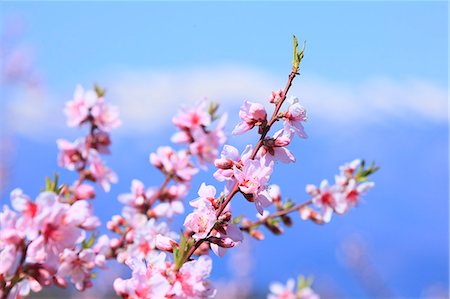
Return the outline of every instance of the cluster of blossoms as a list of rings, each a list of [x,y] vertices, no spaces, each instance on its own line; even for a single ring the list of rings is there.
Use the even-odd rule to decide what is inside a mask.
[[[172,232],[167,224],[163,219],[172,219],[175,215],[184,213],[183,200],[189,191],[192,178],[199,171],[198,167],[205,168],[207,163],[212,163],[218,154],[218,146],[222,145],[226,139],[223,128],[226,120],[226,115],[220,117],[216,116],[218,106],[203,101],[192,107],[185,107],[173,118],[173,122],[179,130],[172,138],[175,143],[186,144],[186,149],[176,150],[169,146],[162,146],[149,156],[150,163],[164,175],[165,179],[159,187],[146,188],[140,180],[133,180],[131,186],[131,193],[119,195],[119,201],[124,204],[121,215],[115,215],[107,225],[108,229],[121,236],[110,240],[111,248],[111,258],[116,258],[118,262],[130,265],[133,277],[127,280],[117,279],[113,285],[118,295],[127,298],[159,298],[163,291],[168,298],[188,298],[214,294],[213,290],[205,280],[211,269],[211,261],[205,256],[201,261],[192,261],[179,267],[169,261],[161,251],[172,252],[180,245],[174,240],[179,238],[178,234]],[[142,267],[142,260],[146,261],[147,269]],[[210,128],[217,119],[216,128]],[[143,278],[151,276],[154,278],[149,280]],[[198,162],[196,166],[193,157]]]
[[[335,184],[330,186],[327,180],[323,180],[319,187],[311,184],[306,186],[306,191],[312,198],[313,204],[319,208],[321,212],[317,212],[309,207],[303,207],[300,211],[302,219],[309,219],[317,223],[328,223],[331,219],[333,212],[339,214],[343,214],[356,205],[361,200],[360,196],[368,191],[374,186],[373,182],[368,181],[367,177],[378,169],[373,165],[365,169],[365,162],[357,159],[340,167],[340,174],[335,176]]]
[[[104,91],[97,87],[93,90],[85,91],[81,86],[77,86],[73,99],[66,104],[65,111],[67,118],[67,125],[70,127],[77,127],[87,123],[90,126],[89,133],[86,137],[76,139],[73,143],[64,139],[58,139],[57,144],[60,151],[58,161],[60,166],[72,171],[76,171],[80,174],[80,178],[70,189],[71,192],[78,193],[83,196],[95,197],[92,187],[81,184],[85,180],[97,182],[107,193],[110,189],[110,183],[116,183],[118,179],[116,174],[104,164],[99,154],[110,154],[109,147],[111,143],[109,132],[121,124],[118,114],[117,108],[106,103],[104,99]]]
[[[94,267],[104,267],[105,259],[114,259],[129,266],[133,270],[129,279],[117,278],[114,282],[114,289],[120,297],[130,299],[173,298],[209,298],[215,296],[216,291],[208,279],[212,269],[210,251],[221,257],[230,249],[244,241],[244,232],[259,240],[265,238],[258,226],[263,225],[274,234],[284,233],[280,223],[290,227],[293,222],[288,214],[295,211],[300,212],[301,218],[321,223],[329,222],[332,212],[343,214],[359,201],[362,194],[373,186],[367,177],[378,169],[374,166],[365,167],[365,162],[357,160],[343,166],[334,186],[330,187],[325,180],[319,188],[308,184],[307,191],[313,198],[297,205],[289,199],[283,203],[278,185],[268,185],[276,163],[293,163],[296,159],[288,147],[294,137],[307,138],[303,125],[307,119],[306,111],[295,97],[286,98],[303,56],[303,50],[299,52],[294,38],[294,62],[285,89],[272,92],[268,101],[275,108],[270,118],[263,104],[245,101],[239,112],[241,122],[232,130],[236,136],[256,128],[260,137],[256,145],[247,145],[242,152],[231,145],[224,145],[219,157],[219,149],[226,141],[224,130],[226,115],[219,117],[215,114],[219,106],[203,101],[193,107],[184,107],[172,120],[179,131],[172,137],[172,141],[187,146],[180,151],[168,146],[159,147],[149,158],[150,163],[163,174],[164,179],[159,187],[146,188],[143,182],[136,179],[131,182],[131,193],[121,194],[118,199],[124,205],[121,215],[114,215],[106,227],[118,236],[112,238],[105,235],[95,239],[93,232],[101,222],[93,215],[89,200],[95,197],[94,188],[84,181],[95,181],[108,192],[111,184],[117,181],[117,176],[100,160],[100,154],[109,154],[109,131],[120,124],[117,110],[104,102],[104,91],[97,87],[92,91],[85,92],[81,87],[77,88],[74,99],[66,104],[69,127],[90,124],[88,136],[74,141],[58,140],[59,164],[65,168],[79,173],[79,178],[71,185],[58,186],[57,180],[48,180],[45,191],[33,202],[18,189],[11,194],[14,211],[5,206],[0,215],[0,294],[2,298],[19,298],[50,284],[65,287],[69,279],[79,291],[91,287]],[[220,194],[214,186],[202,183],[198,191],[198,197],[188,203],[194,209],[184,219],[184,229],[178,235],[171,230],[168,223],[175,215],[184,213],[183,199],[188,195],[192,178],[200,169],[213,162],[216,168],[214,175],[215,180],[225,183]],[[293,298],[314,299],[319,297],[311,290],[309,281],[301,280],[295,293],[293,280],[285,287],[277,283],[271,287],[269,299]],[[247,201],[255,204],[258,220],[252,221],[241,216],[233,217],[230,201],[239,194]],[[271,130],[276,123],[281,123],[281,128],[272,135]],[[271,213],[265,209],[273,205],[276,212]],[[312,203],[322,210],[318,212],[311,208]],[[217,125],[212,129],[212,123],[217,120]]]
[[[101,239],[90,249],[85,245],[89,242],[88,235],[100,225],[99,219],[95,216],[89,203],[83,199],[72,204],[64,203],[65,199],[53,192],[48,191],[40,193],[34,202],[19,189],[15,189],[11,194],[11,200],[14,210],[10,210],[6,205],[0,215],[0,225],[1,229],[0,244],[0,284],[1,288],[0,293],[2,297],[9,292],[9,298],[18,298],[28,295],[30,291],[38,292],[45,286],[55,284],[61,287],[66,287],[69,279],[80,292],[90,286],[93,271],[96,266],[103,267],[105,260],[105,247]]]
[[[105,103],[100,90],[84,92],[80,86],[76,90],[74,100],[67,103],[66,110],[69,126],[79,126],[85,123],[91,124],[88,137],[78,139],[73,143],[61,139],[57,141],[60,151],[58,160],[60,166],[79,173],[79,178],[72,184],[58,186],[57,175],[53,181],[47,178],[45,190],[33,201],[18,188],[11,192],[12,210],[5,205],[0,213],[0,297],[5,298],[21,298],[29,294],[31,290],[37,293],[44,286],[54,285],[65,288],[70,280],[79,292],[92,285],[91,279],[95,268],[104,266],[109,247],[109,240],[103,236],[94,241],[93,234],[100,224],[99,219],[94,215],[92,206],[88,200],[95,197],[94,187],[84,182],[87,180],[97,182],[108,192],[110,182],[118,181],[116,175],[106,167],[100,158],[100,154],[109,153],[108,147],[110,143],[108,132],[120,124],[116,109]]]
[[[132,270],[132,278],[125,280],[119,278],[114,281],[114,288],[118,295],[124,298],[200,298],[213,297],[215,294],[215,289],[206,280],[209,276],[212,266],[211,259],[207,256],[201,256],[198,260],[187,262],[179,269],[174,268],[171,262],[167,260],[165,252],[143,262],[137,259],[129,259],[128,264]]]

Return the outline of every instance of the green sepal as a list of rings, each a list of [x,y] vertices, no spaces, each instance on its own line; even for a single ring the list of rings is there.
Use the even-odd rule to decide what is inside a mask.
[[[99,98],[104,96],[106,93],[106,89],[101,88],[99,85],[95,84],[94,85],[94,90]]]

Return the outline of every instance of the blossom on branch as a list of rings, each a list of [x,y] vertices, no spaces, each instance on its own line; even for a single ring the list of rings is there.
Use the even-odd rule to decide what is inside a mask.
[[[255,126],[259,126],[265,124],[267,121],[267,113],[263,105],[259,103],[250,102],[245,100],[244,103],[241,107],[240,112],[239,110],[239,115],[242,121],[235,127],[232,133],[236,135],[242,134],[250,130]]]
[[[270,176],[273,170],[273,161],[268,163],[264,157],[257,160],[248,160],[244,165],[242,169],[234,166],[233,171],[239,187],[239,189],[247,200],[254,202],[259,213],[262,214],[264,209],[269,206],[272,202],[271,198],[267,190],[267,184],[270,178]]]

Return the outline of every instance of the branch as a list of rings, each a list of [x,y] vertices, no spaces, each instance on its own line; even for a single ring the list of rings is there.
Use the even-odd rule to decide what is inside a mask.
[[[295,211],[298,211],[306,206],[310,205],[312,202],[311,198],[310,200],[290,208],[282,210],[280,210],[264,218],[254,222],[249,223],[240,227],[240,229],[244,231],[248,231],[252,228],[266,223],[269,220],[278,217],[283,216]]]
[[[286,98],[286,96],[290,88],[295,77],[298,73],[296,68],[294,66],[290,74],[289,74],[287,83],[284,90],[283,95],[280,101],[278,102],[270,120],[266,126],[263,129],[261,136],[252,153],[250,159],[254,159],[257,153],[261,147],[266,136],[270,130],[272,126],[278,118],[278,113]],[[223,203],[221,203],[217,211],[216,216],[219,217],[225,209],[231,200],[239,191],[238,183],[236,182],[230,192],[226,198]],[[190,249],[185,259],[182,264],[189,260],[194,253],[197,248],[209,237],[210,232],[206,238],[197,240],[194,244]]]

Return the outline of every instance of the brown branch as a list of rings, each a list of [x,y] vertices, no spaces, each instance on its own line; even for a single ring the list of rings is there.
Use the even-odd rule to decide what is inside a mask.
[[[279,102],[278,102],[269,122],[263,129],[261,136],[252,153],[250,159],[254,159],[257,153],[262,146],[265,138],[272,126],[278,118],[278,113],[286,98],[286,96],[292,84],[293,80],[298,73],[298,69],[294,67],[289,75],[287,83],[284,90],[283,95]],[[235,194],[239,192],[239,187],[237,181],[230,192],[226,198],[223,203],[221,203],[216,213],[217,217],[219,217],[227,206]],[[197,240],[194,244],[190,249],[183,263],[183,264],[191,258],[197,248],[209,237],[210,232],[206,238]]]
[[[165,179],[158,190],[149,200],[149,209],[153,205],[158,198],[160,198],[164,190],[173,177],[173,175],[167,173]]]
[[[295,211],[298,211],[306,206],[310,205],[313,201],[311,199],[307,201],[295,206],[288,209],[280,210],[264,218],[254,222],[252,222],[246,225],[241,226],[240,229],[244,231],[247,231],[252,228],[259,225],[264,224],[269,220],[278,217],[283,216]]]

